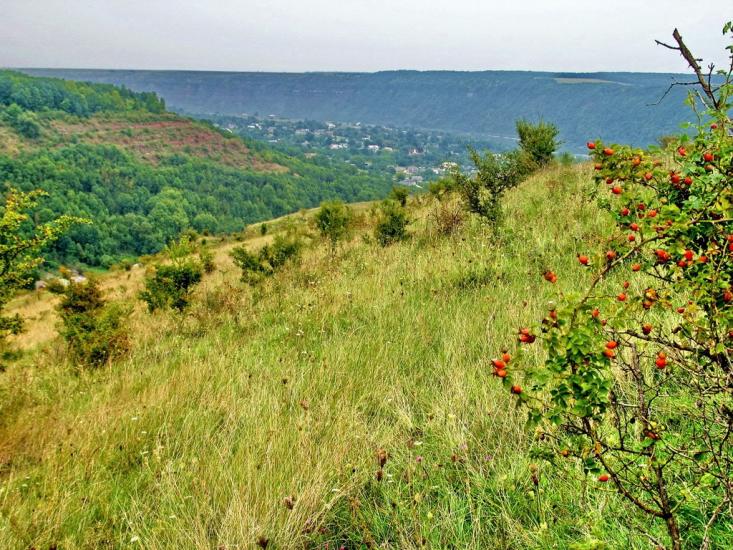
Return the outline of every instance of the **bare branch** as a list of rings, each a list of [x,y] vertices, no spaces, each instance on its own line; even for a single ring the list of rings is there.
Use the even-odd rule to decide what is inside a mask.
[[[675,28],[673,32],[673,37],[678,45],[678,47],[671,47],[668,45],[657,41],[657,43],[665,47],[679,51],[682,56],[686,61],[695,74],[702,89],[710,105],[717,110],[720,107],[719,102],[711,88],[710,84],[706,80],[700,65],[701,59],[695,58],[692,53],[684,42],[679,31]]]
[[[647,104],[647,106],[655,106],[660,104],[675,86],[695,86],[700,84],[697,82],[680,82],[674,81],[656,102]]]

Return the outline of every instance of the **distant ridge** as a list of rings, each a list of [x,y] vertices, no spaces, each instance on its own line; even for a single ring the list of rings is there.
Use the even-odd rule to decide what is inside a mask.
[[[586,139],[599,137],[607,141],[632,143],[641,146],[654,143],[660,135],[678,132],[680,124],[689,118],[690,113],[683,103],[686,92],[681,87],[672,90],[662,102],[657,103],[674,79],[685,79],[682,75],[659,73],[585,73],[510,71],[455,72],[449,71],[389,71],[374,73],[278,73],[51,69],[24,69],[30,74],[124,85],[136,91],[155,91],[174,109],[193,114],[242,114],[275,115],[288,118],[341,121],[429,129],[486,136],[495,135],[514,135],[514,122],[517,118],[544,119],[558,124],[567,150],[582,153]]]

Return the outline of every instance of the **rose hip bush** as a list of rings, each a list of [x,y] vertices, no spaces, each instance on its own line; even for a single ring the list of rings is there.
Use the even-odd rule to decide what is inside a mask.
[[[494,359],[494,373],[527,411],[538,435],[537,454],[560,467],[590,478],[598,489],[612,488],[653,520],[644,531],[659,547],[668,544],[659,540],[666,535],[670,548],[733,547],[733,257],[733,141],[727,107],[682,137],[667,150],[642,151],[625,146],[588,142],[602,206],[610,211],[617,227],[603,255],[579,254],[577,267],[595,272],[586,290],[553,306],[539,326],[521,328],[517,355]],[[542,345],[545,359],[542,365],[514,370],[526,347]],[[553,284],[563,273],[546,272],[545,279]]]

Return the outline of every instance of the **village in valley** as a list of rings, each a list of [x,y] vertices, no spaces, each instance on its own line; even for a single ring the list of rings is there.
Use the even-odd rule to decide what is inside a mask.
[[[300,154],[307,158],[321,157],[336,161],[344,161],[362,170],[392,177],[395,183],[411,187],[422,188],[457,169],[470,170],[469,145],[479,150],[490,149],[496,151],[507,150],[515,145],[515,137],[483,139],[479,137],[428,130],[422,130],[363,124],[359,122],[329,122],[292,120],[271,115],[265,116],[243,114],[239,116],[199,116],[207,118],[223,130],[243,137],[266,142],[273,147],[289,154]]]

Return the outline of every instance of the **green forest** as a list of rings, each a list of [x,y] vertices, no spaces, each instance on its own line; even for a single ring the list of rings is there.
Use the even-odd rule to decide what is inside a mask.
[[[367,173],[345,163],[290,156],[270,150],[258,143],[248,142],[244,145],[261,166],[238,167],[188,154],[185,145],[152,163],[113,143],[96,143],[89,139],[68,138],[54,129],[56,123],[83,125],[93,117],[116,115],[110,121],[101,118],[103,124],[131,125],[153,113],[164,113],[164,103],[153,94],[137,93],[111,85],[78,83],[46,78],[33,78],[3,70],[0,74],[0,130],[5,126],[18,140],[18,152],[0,151],[0,186],[27,191],[39,188],[49,193],[33,221],[39,225],[64,213],[89,219],[93,223],[75,227],[53,247],[49,254],[51,265],[60,263],[107,267],[123,259],[158,252],[171,240],[189,228],[202,233],[228,233],[241,230],[250,223],[275,217],[331,199],[358,201],[379,198],[387,193],[392,183],[388,179]],[[209,125],[173,117],[184,128],[193,125],[211,139],[222,139],[222,132]],[[227,134],[226,140],[240,140]]]

